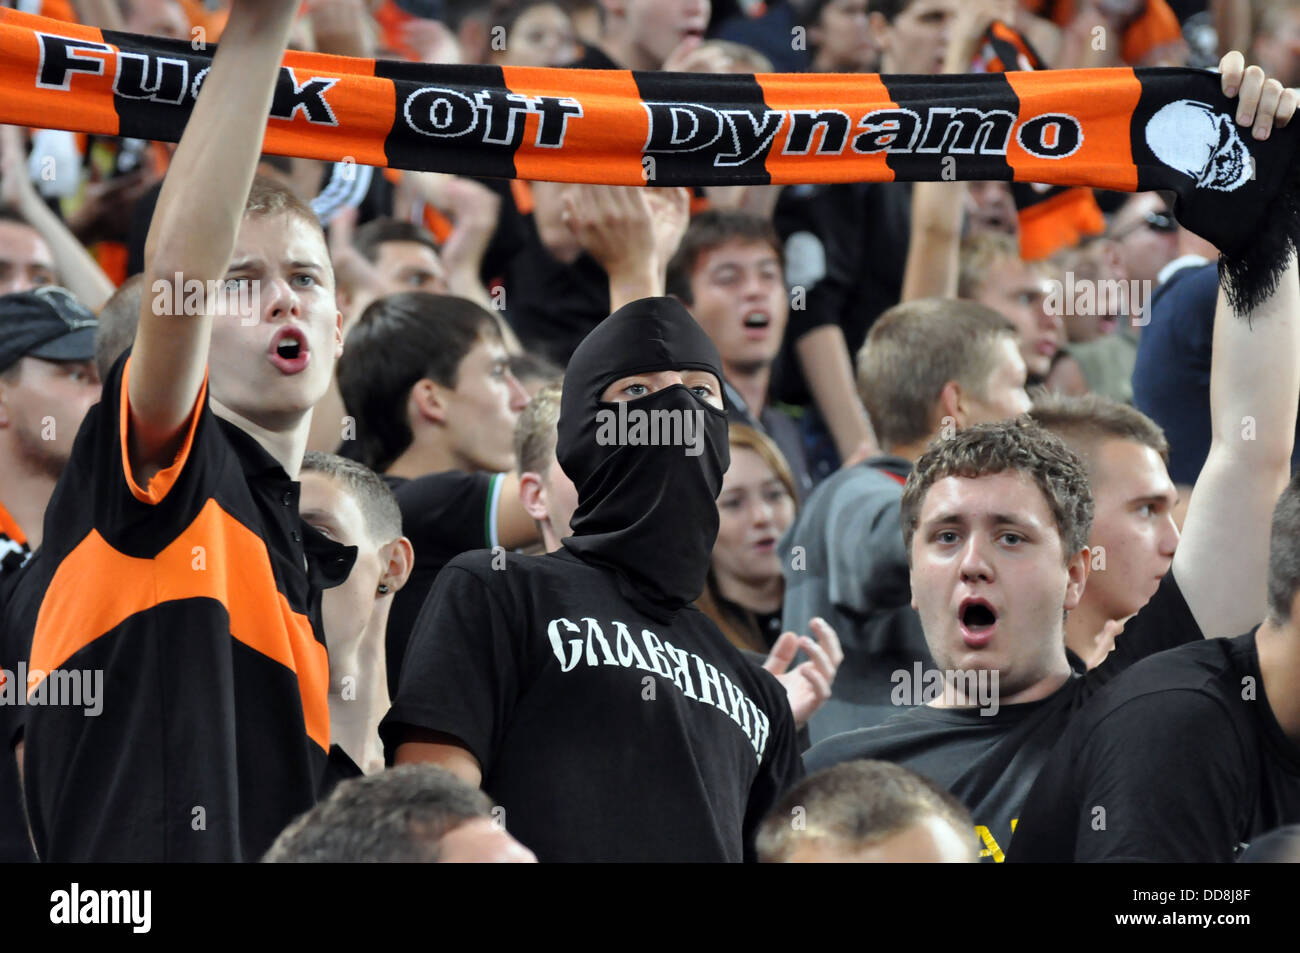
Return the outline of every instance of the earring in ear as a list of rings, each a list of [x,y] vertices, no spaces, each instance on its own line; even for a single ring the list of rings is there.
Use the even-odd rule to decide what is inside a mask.
[[[381,595],[387,595],[390,591],[390,587],[385,584],[380,584],[378,588],[378,593]]]

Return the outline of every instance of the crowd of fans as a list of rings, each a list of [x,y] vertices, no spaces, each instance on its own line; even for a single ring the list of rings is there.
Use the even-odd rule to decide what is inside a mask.
[[[1300,818],[1300,478],[1292,479],[1300,402],[1300,284],[1295,257],[1264,305],[1236,316],[1221,292],[1215,249],[1179,225],[1168,195],[1095,193],[1095,227],[1025,236],[1010,182],[938,182],[654,189],[486,179],[272,156],[261,151],[272,86],[284,49],[435,63],[706,72],[960,73],[986,68],[989,24],[1010,25],[1045,67],[1219,66],[1245,136],[1291,121],[1300,83],[1300,7],[1289,0],[430,0],[18,0],[18,9],[108,29],[221,44],[180,145],[0,126],[0,860],[328,861],[1001,861],[1294,859]],[[182,277],[256,292],[257,312],[178,314],[169,283]],[[604,436],[603,423],[642,411],[691,422],[675,446]]]

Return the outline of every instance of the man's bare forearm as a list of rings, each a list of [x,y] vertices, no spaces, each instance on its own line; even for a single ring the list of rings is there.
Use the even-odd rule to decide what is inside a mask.
[[[800,337],[796,343],[796,354],[814,400],[831,434],[841,459],[849,459],[867,443],[874,445],[874,437],[856,388],[852,359],[848,352],[842,329],[837,325],[827,325],[817,328]]]
[[[901,297],[904,302],[920,298],[955,297],[958,283],[959,253],[963,212],[964,184],[952,182],[926,182],[913,184],[912,205],[912,226]]]
[[[95,260],[64,223],[40,198],[34,188],[24,189],[17,210],[42,237],[51,249],[61,284],[74,294],[77,299],[96,312],[114,292],[114,285]]]
[[[1174,564],[1176,577],[1204,634],[1211,637],[1237,635],[1259,621],[1265,609],[1269,537],[1272,510],[1289,477],[1300,392],[1300,281],[1294,256],[1273,297],[1247,316],[1235,316],[1220,291],[1215,318],[1210,390],[1212,442],[1209,453],[1194,488]]]
[[[152,291],[156,281],[198,280],[204,283],[224,277],[261,151],[273,90],[297,4],[284,0],[244,0],[235,5],[223,35],[223,40],[170,166],[147,239],[145,251],[147,290]],[[134,352],[130,388],[133,464],[164,461],[197,396],[206,366],[210,321],[205,314],[180,318],[152,313],[153,294],[145,294]]]

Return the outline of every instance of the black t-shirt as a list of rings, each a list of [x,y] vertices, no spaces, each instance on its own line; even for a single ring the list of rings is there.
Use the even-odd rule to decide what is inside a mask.
[[[415,562],[406,584],[395,594],[386,630],[387,675],[390,692],[399,684],[401,665],[413,627],[436,576],[446,563],[461,553],[479,549],[490,549],[498,545],[496,514],[502,483],[501,475],[460,471],[446,471],[409,480],[390,476],[383,478],[393,491],[402,515],[403,534],[412,542]]]
[[[36,860],[28,835],[16,763],[11,746],[13,739],[20,734],[22,713],[25,709],[17,704],[17,662],[26,650],[17,648],[17,640],[11,633],[12,627],[8,620],[9,596],[20,574],[19,570],[0,569],[0,863],[32,862]],[[4,548],[5,539],[0,538],[0,549]],[[26,567],[33,564],[24,557]]]
[[[972,708],[938,708],[921,705],[902,712],[881,725],[837,735],[815,745],[803,758],[809,773],[849,760],[876,759],[898,763],[937,782],[959,798],[971,812],[983,846],[982,857],[1001,863],[1016,828],[1024,801],[1040,769],[1085,701],[1104,685],[1136,661],[1154,653],[1203,638],[1171,571],[1165,575],[1154,597],[1126,625],[1107,661],[1082,675],[1075,672],[1064,685],[1047,698],[1034,702],[1001,706],[991,715]]]
[[[1074,720],[1041,771],[1025,803],[1010,860],[1036,862],[1106,861],[1227,862],[1254,836],[1300,820],[1300,747],[1283,733],[1269,705],[1259,667],[1254,631],[1236,638],[1205,640],[1143,660],[1096,695]]]
[[[13,598],[34,628],[26,635],[28,671],[49,674],[30,683],[23,730],[26,802],[39,855],[49,861],[251,860],[261,856],[284,825],[314,804],[329,747],[328,662],[320,616],[321,590],[347,578],[356,548],[340,546],[301,522],[298,511],[299,486],[251,436],[211,412],[204,384],[174,463],[140,487],[130,472],[124,453],[128,364],[123,356],[105,382],[102,401],[88,412],[47,510],[41,554],[22,574]]]
[[[780,682],[745,659],[701,612],[688,605],[666,624],[640,612],[621,594],[616,576],[563,550],[544,556],[506,556],[504,568],[495,569],[487,552],[459,555],[441,572],[414,632],[401,683],[380,732],[389,750],[402,742],[406,725],[444,733],[459,739],[483,767],[483,788],[505,811],[506,827],[543,861],[737,861],[752,857],[752,837],[763,816],[801,773],[791,712]]]
[[[900,300],[911,226],[911,192],[909,183],[856,183],[789,187],[782,192],[773,219],[785,245],[788,282],[806,292],[804,308],[792,308],[783,351],[777,366],[774,394],[783,403],[806,405],[813,401],[795,355],[794,343],[817,327],[834,324],[843,330],[850,359],[857,354],[877,316]]]
[[[490,284],[499,283],[504,292],[505,317],[526,348],[539,353],[563,367],[581,340],[610,313],[608,275],[596,260],[584,251],[570,264],[554,258],[542,242],[532,213],[522,214],[515,205],[512,193],[498,183],[494,189],[502,198],[502,210],[482,266],[483,279]]]

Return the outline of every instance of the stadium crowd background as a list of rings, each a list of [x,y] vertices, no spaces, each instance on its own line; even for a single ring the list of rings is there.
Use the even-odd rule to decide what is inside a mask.
[[[1300,381],[1294,265],[1253,329],[1222,311],[1215,249],[1177,224],[1166,195],[1095,193],[1096,219],[1037,225],[1030,255],[1008,182],[645,189],[464,178],[261,155],[248,217],[318,219],[326,240],[344,347],[311,416],[301,471],[279,473],[299,553],[298,520],[357,551],[343,579],[314,568],[298,593],[277,567],[278,592],[327,642],[330,756],[320,787],[243,816],[253,785],[298,784],[272,744],[238,737],[239,758],[193,773],[194,808],[160,822],[154,785],[178,755],[150,732],[183,697],[144,705],[92,767],[72,756],[68,725],[13,700],[36,633],[74,589],[112,589],[121,579],[61,575],[83,538],[42,554],[43,535],[79,521],[110,539],[154,532],[130,506],[102,502],[84,459],[114,450],[88,422],[76,455],[73,440],[92,406],[124,399],[124,355],[152,298],[159,229],[185,220],[163,189],[175,145],[4,126],[0,139],[0,660],[9,686],[0,709],[0,859],[255,859],[288,860],[524,860],[539,859],[1004,860],[1033,783],[1065,721],[1043,721],[1057,694],[1017,694],[1025,644],[980,665],[1004,681],[958,691],[957,717],[870,733],[918,701],[923,669],[958,675],[909,589],[924,492],[950,480],[1031,474],[1065,547],[1067,527],[1091,546],[1068,580],[1062,637],[1070,685],[1115,685],[1120,666],[1204,636],[1237,637],[1263,621],[1284,633],[1299,579],[1280,551],[1300,530],[1292,468]],[[510,737],[537,652],[567,666],[562,637],[535,626],[491,636],[466,621],[462,639],[492,641],[489,659],[426,643],[457,627],[447,563],[471,550],[498,560],[559,551],[590,479],[562,469],[561,382],[582,341],[613,311],[677,325],[662,296],[681,302],[717,352],[692,350],[695,372],[717,363],[717,394],[679,367],[651,368],[676,379],[633,383],[650,395],[675,383],[726,405],[730,453],[699,607],[727,664],[748,666],[726,688],[789,710],[764,719],[797,734],[798,751],[767,775],[724,778],[743,794],[710,787],[713,725],[679,712],[684,751],[640,797],[674,803],[673,787],[698,782],[708,822],[670,836],[612,792],[622,751],[663,728],[652,719],[576,743],[559,727],[537,729],[597,820],[565,843],[566,820],[538,844],[526,834],[547,817],[520,800],[548,769]],[[1288,0],[540,0],[308,0],[286,26],[289,49],[420,62],[718,72],[956,73],[984,67],[992,19],[1011,25],[1047,67],[1214,66],[1232,49],[1281,85],[1254,88],[1260,112],[1290,118],[1300,77],[1300,6]],[[1044,859],[1230,860],[1271,829],[1300,822],[1300,737],[1293,698],[1271,694],[1262,728],[1238,713],[1222,731],[1233,756],[1194,810],[1135,821],[1126,799],[1160,801],[1134,782],[1107,786],[1115,836],[1096,826],[1095,779],[1047,768],[1059,817],[1037,804]],[[216,43],[240,12],[221,0],[20,0],[9,7],[115,30]],[[222,457],[200,438],[202,422],[179,451],[213,474],[176,485],[227,507],[244,528],[266,517],[222,497]],[[1186,780],[1205,755],[1189,749],[1215,717],[1200,710],[1168,719],[1179,736],[1135,741],[1178,752],[1160,773]],[[232,815],[250,828],[207,849],[149,829],[177,824],[200,836]],[[970,648],[1007,607],[992,597],[961,623]],[[278,675],[237,665],[228,692],[272,691]],[[1082,687],[1064,708],[1101,733],[1107,717]],[[255,647],[228,607],[198,622]],[[422,699],[475,690],[481,662],[497,682],[460,707]],[[649,576],[679,558],[671,543],[648,536]],[[206,785],[241,787],[231,807],[202,812]],[[284,369],[306,352],[311,334],[273,343]],[[1232,655],[1223,672],[1270,675],[1262,636],[1259,663]],[[274,737],[279,701],[241,730]],[[120,680],[120,653],[79,662]],[[127,748],[150,768],[111,769]],[[255,750],[268,758],[266,777],[248,778]],[[458,731],[488,709],[491,726]]]

